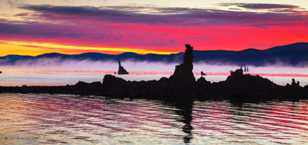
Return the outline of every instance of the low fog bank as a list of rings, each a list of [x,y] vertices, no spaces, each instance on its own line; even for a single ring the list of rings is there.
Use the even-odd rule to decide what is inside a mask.
[[[84,67],[86,66],[91,68],[104,67],[107,63],[107,66],[112,65],[112,67],[117,67],[117,63],[118,59],[114,60],[99,60],[81,59],[75,60],[77,59],[63,59],[55,57],[56,58],[47,58],[29,59],[19,60],[12,62],[14,63],[9,63],[4,59],[0,59],[0,67],[30,67],[28,66],[35,67],[49,66],[64,67],[68,67],[75,66]],[[289,63],[285,63],[285,61],[282,61],[278,59],[276,59],[270,62],[265,62],[261,65],[242,62],[234,63],[230,61],[222,60],[218,60],[212,59],[208,61],[199,60],[194,62],[194,65],[202,65],[206,67],[209,66],[225,66],[238,67],[242,65],[246,65],[251,67],[262,68],[266,68],[271,67],[280,68],[284,67],[285,68],[308,68],[308,62],[297,63],[296,65]],[[177,64],[181,63],[181,61],[177,59],[173,61],[158,60],[156,61],[143,61],[131,59],[123,59],[125,60],[119,59],[123,62],[130,64],[134,64],[133,66],[137,64],[151,64],[160,66],[162,64],[165,66],[173,66]],[[144,67],[146,66],[141,66]]]
[[[79,80],[88,82],[97,81],[102,81],[105,74],[113,74],[117,71],[118,67],[117,61],[100,61],[78,60],[80,61],[72,60],[67,60],[63,61],[58,59],[43,59],[39,61],[22,61],[18,62],[13,65],[4,65],[0,66],[0,70],[3,72],[0,76],[0,85],[12,86],[13,85],[64,85],[77,83]],[[274,64],[276,65],[256,66],[249,66],[249,73],[262,76],[270,79],[276,83],[283,85],[290,82],[292,78],[294,78],[300,81],[302,85],[308,85],[308,66],[297,66],[297,67],[280,64]],[[161,77],[167,77],[172,74],[177,63],[165,63],[141,61],[123,61],[122,64],[130,73],[130,75],[120,76],[128,80],[147,80],[158,79]],[[215,82],[225,80],[231,70],[239,69],[239,65],[235,65],[226,63],[212,63],[196,62],[194,65],[194,71],[196,78],[200,77],[201,70],[207,74],[206,78],[211,81]]]

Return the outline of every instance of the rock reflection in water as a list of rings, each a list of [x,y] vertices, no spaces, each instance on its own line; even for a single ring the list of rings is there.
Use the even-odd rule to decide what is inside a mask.
[[[192,118],[193,105],[193,101],[191,100],[187,100],[186,102],[178,103],[172,105],[170,104],[168,105],[174,106],[176,108],[175,113],[181,118],[177,119],[178,122],[182,122],[183,123],[182,130],[185,134],[185,136],[183,138],[183,142],[186,143],[190,143],[193,137],[192,132],[193,128],[191,122],[192,124],[193,116]]]
[[[143,144],[159,145],[190,144],[198,145],[211,144],[259,144],[263,145],[272,144],[303,144],[307,143],[308,137],[308,101],[292,102],[276,102],[232,104],[226,101],[195,101],[194,103],[190,101],[180,104],[172,104],[164,102],[152,100],[123,100],[92,97],[81,97],[69,95],[47,95],[0,94],[0,143],[6,145],[22,144],[27,145],[52,144],[80,144],[87,145],[98,144],[103,145],[126,144],[136,145]]]

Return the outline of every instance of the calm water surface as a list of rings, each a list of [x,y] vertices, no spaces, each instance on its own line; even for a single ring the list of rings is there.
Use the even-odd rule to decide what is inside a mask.
[[[50,95],[0,94],[0,144],[7,145],[11,145],[20,144],[24,145],[49,144],[62,144],[85,145],[89,144],[116,145],[122,144],[127,145],[147,145],[151,144],[156,145],[160,144],[165,145],[196,144],[196,145],[213,144],[245,144],[249,145],[260,144],[292,144],[297,145],[308,144],[308,101],[292,102],[271,102],[255,104],[249,103],[238,105],[231,104],[226,101],[214,102],[216,101],[194,102],[193,108],[170,105],[159,101],[139,100],[122,100],[88,97],[82,97],[66,95]]]
[[[48,63],[43,63],[40,65],[30,64],[32,65],[0,66],[2,73],[0,76],[0,86],[31,85],[58,85],[75,84],[79,81],[83,81],[90,82],[103,80],[104,75],[109,74],[113,74],[118,68],[118,62],[86,62],[82,61],[78,62],[63,62],[60,64],[56,64],[46,60]],[[308,65],[301,67],[275,66],[253,67],[254,66],[249,67],[249,73],[253,75],[258,75],[267,78],[280,85],[285,85],[292,82],[292,78],[295,78],[303,86],[308,85]],[[123,62],[123,66],[131,73],[125,76],[117,76],[129,80],[134,80],[138,81],[145,80],[158,80],[162,77],[168,77],[173,74],[174,68],[177,64],[173,63],[168,64],[162,63],[136,62]],[[206,79],[213,82],[217,82],[226,80],[230,73],[230,70],[234,70],[239,68],[239,66],[231,65],[225,65],[219,64],[215,65],[211,65],[204,63],[194,63],[194,74],[196,78],[200,77],[201,70],[207,74]]]

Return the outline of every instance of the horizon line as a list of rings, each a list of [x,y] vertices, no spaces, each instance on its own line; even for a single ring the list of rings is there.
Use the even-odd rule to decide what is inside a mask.
[[[30,47],[43,48],[50,50],[53,49],[63,49],[63,48],[67,49],[67,52],[47,51],[48,52],[36,53],[21,54],[15,53],[8,53],[4,55],[0,55],[0,57],[5,57],[14,55],[19,56],[28,56],[35,57],[44,55],[49,54],[72,55],[77,55],[93,53],[99,54],[114,55],[119,55],[128,53],[132,53],[140,55],[146,55],[150,54],[161,55],[169,55],[183,53],[183,51],[168,51],[152,50],[143,48],[137,48],[105,47],[101,47],[77,45],[70,45],[55,43],[43,42],[39,42],[17,41],[10,41],[0,40],[0,47],[6,44],[9,45],[18,46],[26,48]],[[308,44],[308,40],[307,42],[295,42],[284,44],[275,45],[268,48],[263,49],[251,47],[242,49],[243,50],[215,49],[201,50],[195,49],[194,51],[208,52],[213,51],[218,51],[239,52],[254,49],[260,51],[268,50],[277,47],[281,47],[290,45],[301,44]],[[79,50],[81,52],[74,52],[74,50],[77,51]],[[185,45],[184,43],[183,46]]]

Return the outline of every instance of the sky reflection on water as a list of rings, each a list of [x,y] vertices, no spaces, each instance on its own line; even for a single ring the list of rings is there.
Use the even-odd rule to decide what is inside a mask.
[[[117,144],[152,144],[157,145],[162,144],[168,144],[172,145],[188,143],[200,145],[207,144],[305,144],[308,139],[308,101],[292,102],[270,102],[257,104],[253,103],[235,104],[231,104],[226,101],[217,102],[213,101],[196,102],[192,105],[173,105],[158,101],[136,100],[122,100],[88,97],[82,97],[66,95],[44,95],[0,94],[0,143],[5,144],[100,144],[106,145]]]
[[[117,63],[109,62],[95,62],[87,61],[73,62],[53,63],[48,61],[48,63],[36,64],[22,64],[14,66],[2,66],[0,69],[4,73],[0,75],[0,85],[10,86],[21,85],[59,85],[74,84],[78,82],[79,80],[88,82],[97,81],[102,81],[104,74],[113,74],[117,69]],[[157,80],[162,77],[168,77],[172,74],[176,64],[174,63],[134,62],[129,61],[121,63],[131,74],[127,76],[120,76],[129,80],[151,80],[155,79]],[[308,85],[308,78],[307,67],[270,66],[266,67],[250,67],[250,73],[254,75],[260,75],[270,79],[276,83],[283,85],[290,83],[292,78],[295,78],[300,81],[302,85]],[[221,64],[211,65],[204,63],[196,63],[194,66],[194,72],[197,78],[200,77],[200,71],[207,73],[206,79],[215,82],[225,80],[228,75],[230,70],[234,70],[240,67],[237,66]]]

